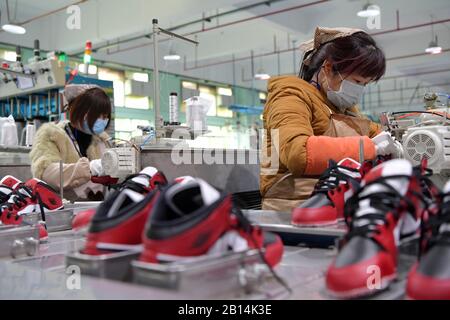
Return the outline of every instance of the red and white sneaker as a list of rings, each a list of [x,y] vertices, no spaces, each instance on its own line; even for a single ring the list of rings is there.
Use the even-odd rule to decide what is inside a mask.
[[[346,158],[337,163],[331,160],[328,168],[320,178],[310,198],[299,206],[293,209],[292,214],[292,224],[297,226],[310,227],[315,227],[336,224],[339,219],[343,219],[343,210],[345,202],[351,195],[359,185],[362,176],[360,163],[350,158]]]
[[[233,206],[231,196],[220,192],[201,179],[189,178],[172,184],[163,190],[155,203],[144,234],[144,250],[140,257],[140,261],[155,263],[166,261],[178,261],[197,257],[222,255],[226,252],[235,251],[243,251],[249,249],[264,249],[264,257],[269,266],[274,266],[280,262],[283,252],[283,244],[277,235],[262,231],[259,227],[253,227],[237,208]]]
[[[18,185],[16,190],[10,194],[9,200],[0,207],[0,214],[2,223],[7,224],[13,224],[17,225],[22,223],[23,217],[24,214],[35,213],[39,213],[43,215],[48,211],[55,210],[63,208],[63,204],[61,199],[56,191],[46,183],[38,179],[34,178],[22,184]],[[42,220],[46,220],[44,216]]]
[[[418,261],[410,270],[407,281],[406,294],[409,299],[422,300],[430,299],[435,300],[450,300],[450,181],[444,186],[444,191],[438,198],[422,221],[421,253]]]
[[[0,205],[7,201],[9,199],[10,195],[13,191],[17,189],[17,187],[23,182],[12,176],[8,175],[7,175],[0,180]]]
[[[142,244],[142,234],[155,200],[159,194],[159,187],[152,191],[150,189],[151,184],[150,181],[152,177],[141,171],[141,174],[134,176],[124,188],[112,192],[108,197],[97,209],[91,221],[87,235],[87,239],[85,249],[81,252],[91,255],[96,255],[114,252],[114,251],[135,250],[140,251]]]
[[[115,189],[119,191],[126,189],[128,189],[144,195],[159,187],[167,184],[167,180],[164,174],[153,167],[146,167],[139,173],[128,176],[122,183],[118,185]],[[72,228],[75,232],[83,234],[87,232],[90,223],[97,210],[93,208],[78,213],[74,218],[72,222]],[[113,192],[108,198],[117,196],[117,192]]]
[[[349,229],[341,244],[339,253],[328,269],[326,276],[326,286],[329,293],[340,298],[351,298],[374,294],[387,287],[396,278],[398,253],[397,248],[400,237],[401,222],[408,216],[415,218],[422,209],[420,201],[416,199],[421,191],[419,180],[409,161],[398,159],[386,162],[376,167],[366,174],[361,184],[361,188],[346,202],[345,209],[346,222]]]

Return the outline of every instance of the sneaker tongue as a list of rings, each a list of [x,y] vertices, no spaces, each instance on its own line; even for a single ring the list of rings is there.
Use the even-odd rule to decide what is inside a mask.
[[[343,166],[355,169],[359,169],[361,166],[362,165],[358,162],[350,158],[345,158],[338,162],[339,167],[340,166]]]
[[[412,172],[412,165],[407,160],[395,159],[381,164],[370,171],[364,178],[362,182],[363,187],[369,182],[373,181],[382,177],[384,177],[383,182],[389,185],[396,190],[403,196],[407,193],[410,180],[406,177],[403,178],[393,177],[389,179],[390,176],[395,176],[400,175],[411,176]],[[365,199],[359,202],[359,209],[355,214],[358,218],[368,214],[380,211],[370,205],[370,199]],[[389,191],[390,189],[386,186],[380,183],[372,183],[372,185],[365,187],[359,196],[366,196],[372,194]],[[357,225],[363,225],[369,222],[366,220],[360,220]]]
[[[361,168],[361,164],[358,162],[350,158],[344,158],[337,164],[340,166],[348,167],[349,168],[358,170]],[[338,169],[340,172],[353,178],[361,178],[361,176],[360,172],[356,172],[342,168],[338,168]]]
[[[13,189],[20,183],[21,183],[21,181],[10,175],[8,175],[4,177],[0,180],[0,185],[6,186]]]
[[[147,175],[150,177],[153,177],[158,171],[156,168],[152,167],[147,167],[140,171],[141,174],[146,174],[141,176],[137,176],[131,179],[134,182],[142,185],[146,187],[148,187],[150,183],[150,181],[148,177],[144,175]]]
[[[220,193],[213,187],[201,179],[195,178],[191,178],[189,179],[185,179],[179,183],[172,186],[166,193],[166,200],[167,204],[173,211],[179,215],[183,215],[188,214],[204,206],[208,206],[216,201],[220,198]]]
[[[123,207],[133,203],[135,203],[139,202],[143,200],[145,196],[139,193],[129,189],[125,189],[121,191],[120,190],[119,194],[113,203],[109,210],[107,214],[108,217],[112,217],[118,214]]]

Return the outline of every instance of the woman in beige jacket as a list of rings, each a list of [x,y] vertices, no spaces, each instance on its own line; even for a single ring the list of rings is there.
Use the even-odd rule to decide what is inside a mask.
[[[30,157],[32,162],[31,167],[33,176],[46,182],[55,188],[60,189],[60,161],[63,161],[63,183],[66,199],[73,200],[80,198],[92,198],[92,195],[102,190],[102,186],[91,182],[91,176],[103,174],[100,159],[108,144],[109,137],[105,131],[109,124],[112,109],[110,99],[102,89],[98,87],[77,86],[75,85],[66,87],[64,94],[68,103],[69,121],[62,121],[58,123],[48,123],[41,126],[36,135]]]

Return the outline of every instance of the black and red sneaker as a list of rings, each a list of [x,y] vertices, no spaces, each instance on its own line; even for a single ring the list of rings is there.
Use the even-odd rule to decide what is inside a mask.
[[[264,249],[264,258],[270,266],[274,266],[280,262],[283,252],[283,246],[279,237],[274,234],[263,232],[260,228],[251,226],[239,210],[233,205],[231,195],[220,192],[201,179],[189,178],[172,184],[162,191],[154,206],[144,234],[144,250],[140,257],[140,261],[155,263],[167,261],[176,261],[194,257],[223,255],[227,251],[244,251],[248,249]]]
[[[46,241],[48,238],[48,234],[45,222],[45,213],[52,210],[57,210],[63,208],[62,200],[57,192],[50,186],[46,183],[38,179],[34,178],[24,183],[15,184],[15,190],[9,194],[9,199],[0,206],[0,213],[1,223],[8,225],[18,225],[22,224],[24,215],[36,213],[41,215],[41,219],[38,224],[39,230],[40,241]],[[10,182],[13,183],[17,180],[10,177]]]
[[[7,175],[0,180],[0,205],[7,201],[9,199],[10,195],[22,182],[13,176]]]
[[[343,211],[345,200],[349,198],[361,181],[361,164],[350,158],[346,158],[337,163],[331,160],[328,168],[320,178],[316,185],[310,198],[299,206],[293,209],[292,214],[292,224],[297,226],[306,227],[315,227],[336,224],[339,219],[343,219]]]
[[[35,213],[43,214],[51,210],[55,210],[63,208],[63,204],[61,199],[56,191],[46,183],[38,179],[34,178],[22,184],[18,185],[15,191],[11,193],[9,199],[0,208],[0,213],[2,224],[13,224],[18,225],[22,223],[23,217],[24,214]],[[46,220],[44,216],[42,220]]]
[[[326,286],[329,293],[336,297],[343,298],[349,298],[372,295],[388,287],[391,282],[396,278],[397,272],[398,247],[403,220],[409,216],[415,219],[422,208],[420,201],[416,199],[421,190],[419,178],[409,162],[405,160],[397,159],[381,164],[370,171],[362,180],[361,187],[345,204],[345,217],[348,228],[348,232],[341,243],[339,253],[328,269],[326,276]]]
[[[146,167],[139,173],[128,176],[123,182],[118,185],[111,187],[119,191],[128,189],[144,195],[159,187],[168,184],[167,180],[164,174],[153,167]],[[96,209],[88,209],[88,210],[80,212],[75,216],[72,222],[72,229],[76,232],[81,234],[86,232],[93,217],[95,215]],[[108,198],[117,196],[117,192],[113,192]]]
[[[112,192],[104,202],[99,205],[91,221],[87,235],[87,239],[85,248],[82,252],[86,254],[97,255],[117,251],[134,250],[139,251],[142,244],[142,234],[155,200],[159,194],[159,188],[150,191],[150,185],[151,176],[141,172],[142,173],[131,179],[134,182],[127,184],[128,186]],[[140,184],[139,188],[136,183]]]
[[[421,253],[418,261],[411,269],[408,276],[406,291],[408,299],[423,300],[427,299],[436,300],[450,300],[450,181],[444,186],[444,191],[433,204],[423,218],[421,232]]]

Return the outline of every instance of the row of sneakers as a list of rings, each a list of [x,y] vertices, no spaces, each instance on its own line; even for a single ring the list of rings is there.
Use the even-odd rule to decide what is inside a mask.
[[[38,225],[40,241],[45,241],[49,238],[45,223],[45,213],[49,211],[56,210],[63,208],[63,203],[57,192],[45,182],[35,178],[23,182],[13,176],[7,175],[0,180],[0,224],[7,225],[19,225],[23,224],[23,216],[29,214],[39,214],[41,218]]]
[[[283,246],[281,240],[277,235],[263,231],[258,227],[252,226],[232,200],[231,195],[220,191],[201,179],[190,177],[180,177],[169,183],[162,173],[151,167],[147,167],[138,174],[130,177],[118,188],[107,197],[94,212],[93,210],[78,214],[73,227],[81,229],[87,225],[86,245],[82,253],[89,255],[97,255],[126,250],[141,250],[140,261],[154,263],[183,260],[207,256],[219,256],[227,252],[237,252],[249,249],[259,249],[266,263],[272,267],[280,262],[283,252]]]
[[[388,287],[397,278],[398,248],[401,239],[410,236],[420,236],[420,256],[408,275],[406,293],[410,299],[450,299],[450,181],[445,186],[441,193],[427,176],[425,166],[413,167],[408,161],[399,159],[385,162],[374,167],[367,163],[362,165],[350,159],[344,159],[339,164],[333,163],[320,179],[311,198],[292,212],[292,223],[301,226],[318,226],[336,223],[340,219],[346,220],[347,232],[339,247],[339,253],[328,269],[326,276],[326,285],[329,292],[334,296],[342,298],[360,297],[370,295]]]

